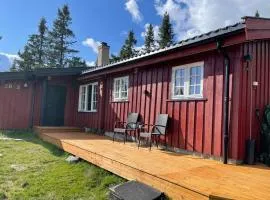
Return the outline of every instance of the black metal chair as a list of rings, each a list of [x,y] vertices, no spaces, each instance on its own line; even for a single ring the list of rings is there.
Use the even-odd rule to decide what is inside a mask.
[[[158,144],[160,141],[160,136],[163,135],[165,136],[165,145],[167,149],[166,137],[167,133],[168,123],[169,118],[168,114],[158,114],[156,121],[157,122],[153,125],[149,124],[143,124],[139,125],[140,129],[138,137],[139,142],[138,144],[138,148],[140,147],[141,139],[142,138],[148,139],[150,144],[150,149],[151,151],[152,143],[152,137],[154,136],[157,147],[158,149]],[[151,126],[151,131],[146,132],[146,126],[150,127],[148,129],[148,131]]]
[[[138,113],[129,113],[127,118],[127,122],[125,122],[119,121],[115,122],[114,129],[113,140],[114,142],[116,133],[124,134],[124,143],[126,142],[127,138],[127,133],[131,131],[137,131],[138,127],[138,123],[139,115]]]

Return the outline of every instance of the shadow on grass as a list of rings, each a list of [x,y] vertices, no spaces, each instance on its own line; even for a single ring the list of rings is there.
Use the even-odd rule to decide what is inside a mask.
[[[18,139],[22,139],[23,141],[30,142],[36,144],[38,144],[49,150],[52,154],[59,157],[62,156],[67,155],[69,154],[58,147],[54,145],[44,141],[39,138],[37,134],[36,134],[32,131],[28,130],[22,131],[24,130],[9,130],[1,131],[0,129],[0,138],[5,138]],[[20,142],[19,140],[18,142]]]

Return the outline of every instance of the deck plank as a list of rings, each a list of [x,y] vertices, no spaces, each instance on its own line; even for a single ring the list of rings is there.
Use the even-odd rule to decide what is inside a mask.
[[[40,135],[42,139],[58,146],[68,152],[78,156],[92,163],[116,174],[130,180],[136,179],[163,191],[174,199],[206,199],[218,197],[230,199],[270,199],[270,169],[260,166],[246,166],[224,165],[217,161],[209,160],[189,155],[179,154],[158,150],[153,148],[152,152],[145,148],[138,148],[132,144],[125,144],[118,142],[113,142],[106,137],[78,132],[62,133],[51,133],[42,132]]]

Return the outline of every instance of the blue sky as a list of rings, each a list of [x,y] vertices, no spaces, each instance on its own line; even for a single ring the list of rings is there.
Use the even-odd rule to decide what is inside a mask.
[[[137,47],[143,45],[143,34],[148,23],[152,23],[155,27],[156,39],[158,27],[161,21],[161,17],[165,11],[169,12],[174,27],[175,35],[175,39],[179,40],[239,21],[242,16],[247,15],[253,15],[257,9],[265,17],[269,17],[270,11],[270,1],[266,0],[255,0],[251,2],[236,0],[221,1],[217,0],[141,0],[42,0],[1,0],[0,5],[0,35],[3,37],[0,41],[0,71],[5,71],[9,67],[11,62],[16,56],[18,50],[23,49],[29,35],[37,31],[37,25],[41,17],[45,17],[50,28],[57,13],[57,9],[64,4],[68,4],[70,8],[73,21],[72,28],[76,36],[77,43],[73,47],[80,51],[78,55],[90,63],[96,60],[96,47],[100,41],[106,41],[111,47],[111,53],[117,53],[122,45],[128,30],[132,29],[135,33],[138,41]]]

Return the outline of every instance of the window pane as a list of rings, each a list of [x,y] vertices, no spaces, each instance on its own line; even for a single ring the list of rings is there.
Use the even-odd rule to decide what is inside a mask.
[[[92,111],[95,111],[97,108],[97,85],[93,85],[93,92],[92,107]]]
[[[196,69],[196,74],[200,76],[201,76],[201,67],[199,65]]]
[[[115,84],[114,93],[114,98],[119,98],[119,92],[120,88],[118,87],[120,87],[119,82],[120,84],[120,80],[115,80]]]
[[[81,95],[81,107],[80,105],[81,110],[85,110],[85,106],[86,94],[86,87],[84,86],[82,86]]]
[[[127,96],[127,92],[126,91],[122,91],[121,94],[121,96],[122,98],[126,98]]]
[[[201,77],[197,76],[196,80],[196,84],[201,84]]]
[[[92,107],[91,108],[92,100],[92,85],[89,85],[88,88],[88,95],[87,110],[90,111],[91,111]]]
[[[194,85],[196,82],[196,77],[195,76],[191,76],[190,79],[190,85]]]
[[[201,66],[198,66],[190,68],[190,80],[189,91],[190,89],[189,94],[192,95],[199,95],[201,92],[201,84],[202,74],[202,70]]]
[[[196,75],[196,68],[198,67],[191,67],[190,72],[191,76]]]
[[[191,95],[195,94],[195,86],[190,86],[189,89],[189,94]]]
[[[200,94],[200,92],[201,86],[199,85],[197,85],[195,91],[196,94]]]
[[[119,92],[115,92],[114,97],[115,98],[119,98]]]
[[[179,78],[184,77],[185,73],[185,70],[183,69],[179,69],[175,70],[175,79]]]
[[[184,87],[175,87],[174,91],[174,95],[179,96],[180,95],[184,95]]]
[[[95,110],[97,109],[97,102],[93,102],[93,103],[92,107],[94,111]]]

